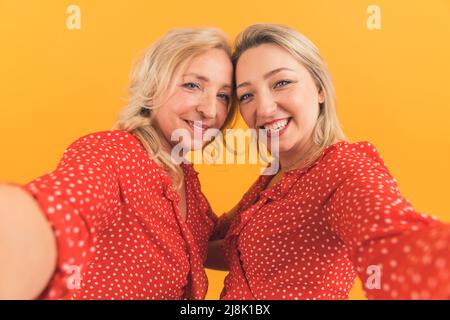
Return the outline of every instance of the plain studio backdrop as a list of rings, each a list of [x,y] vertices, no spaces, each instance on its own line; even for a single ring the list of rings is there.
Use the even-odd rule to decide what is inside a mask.
[[[0,179],[23,183],[54,169],[65,148],[77,138],[90,132],[110,129],[119,111],[125,104],[127,82],[132,60],[138,53],[171,28],[193,26],[214,26],[224,29],[232,38],[241,30],[251,24],[261,22],[286,24],[305,34],[318,46],[332,73],[337,94],[338,112],[347,136],[353,141],[368,140],[376,146],[399,184],[401,192],[418,210],[437,217],[446,222],[450,221],[449,181],[450,177],[450,87],[448,77],[450,71],[450,0],[395,1],[379,0],[304,1],[300,0],[272,1],[253,0],[241,1],[93,1],[89,0],[51,1],[0,0]],[[239,164],[235,165],[197,165],[203,189],[218,216],[231,208],[239,199],[259,174],[260,165]],[[226,273],[208,270],[210,285],[207,299],[218,299]],[[359,282],[350,294],[351,299],[364,299]],[[237,127],[245,128],[240,119]]]

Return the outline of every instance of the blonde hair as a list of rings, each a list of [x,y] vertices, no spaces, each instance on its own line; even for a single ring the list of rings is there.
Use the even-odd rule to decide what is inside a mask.
[[[265,24],[255,24],[248,27],[240,33],[235,41],[234,50],[232,57],[233,64],[235,68],[240,57],[245,51],[263,44],[274,44],[286,50],[300,63],[309,71],[318,88],[324,92],[324,102],[320,104],[320,112],[312,134],[312,140],[317,150],[309,156],[309,161],[315,161],[324,148],[340,140],[347,141],[339,122],[336,111],[335,91],[330,74],[326,65],[316,46],[305,36],[293,29],[283,25]]]
[[[120,113],[117,121],[112,129],[126,131],[131,133],[138,139],[154,161],[168,172],[174,182],[175,188],[179,189],[182,184],[182,169],[171,161],[170,154],[163,150],[161,142],[161,134],[153,122],[153,110],[161,106],[174,88],[174,80],[185,68],[192,59],[210,49],[221,49],[231,58],[231,49],[227,38],[223,32],[214,28],[185,28],[171,30],[145,50],[141,56],[134,64],[131,71],[128,92],[128,101],[126,106]],[[226,120],[222,129],[229,125],[235,119],[236,111],[235,99],[231,99]]]

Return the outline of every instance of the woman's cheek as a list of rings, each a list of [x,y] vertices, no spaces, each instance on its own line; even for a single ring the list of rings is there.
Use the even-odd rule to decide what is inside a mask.
[[[193,110],[196,110],[197,107],[199,102],[199,98],[197,97],[195,93],[185,92],[181,91],[177,96],[176,99],[177,103],[176,112],[179,114],[190,112]]]
[[[219,128],[222,127],[226,119],[227,113],[225,109],[224,112],[221,113],[219,117],[218,122],[219,122],[218,125]]]
[[[255,113],[249,112],[251,110],[247,109],[245,110],[241,110],[241,115],[244,121],[247,125],[247,126],[251,128],[255,126],[256,122],[256,120]]]

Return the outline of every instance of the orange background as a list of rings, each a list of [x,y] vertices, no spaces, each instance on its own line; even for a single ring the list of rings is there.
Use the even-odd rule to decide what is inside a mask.
[[[191,26],[214,26],[224,29],[232,38],[247,25],[258,22],[282,23],[292,26],[307,35],[320,49],[332,72],[338,99],[338,112],[345,131],[352,141],[369,140],[376,146],[399,183],[402,194],[412,202],[417,210],[432,214],[445,221],[450,221],[450,207],[448,183],[450,179],[450,88],[448,78],[450,71],[450,0],[395,1],[381,0],[253,1],[93,1],[85,0],[63,1],[44,1],[0,0],[0,179],[24,183],[54,168],[68,144],[84,134],[109,128],[124,105],[129,69],[136,54],[171,28]],[[232,207],[258,175],[259,167],[247,165],[225,166],[199,165],[198,169],[205,194],[218,214]],[[365,10],[371,3],[381,7],[382,30],[369,30],[366,26],[368,15]],[[66,26],[67,6],[77,4],[81,10],[81,30],[69,30]],[[207,270],[210,280],[209,300],[219,296],[225,273]],[[363,299],[359,283],[351,292],[351,299]]]

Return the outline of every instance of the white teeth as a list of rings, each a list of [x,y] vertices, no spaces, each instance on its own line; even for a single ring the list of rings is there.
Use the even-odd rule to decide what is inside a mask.
[[[195,123],[194,122],[193,127],[198,130],[203,130],[203,127],[201,125]]]
[[[203,127],[201,122],[197,121],[193,122],[194,121],[186,121],[188,122],[190,126],[192,126],[194,130],[203,131],[207,129],[206,127]]]
[[[279,121],[263,126],[263,127],[271,132],[275,132],[279,131],[285,127],[288,123],[289,121],[288,119],[284,119]]]

